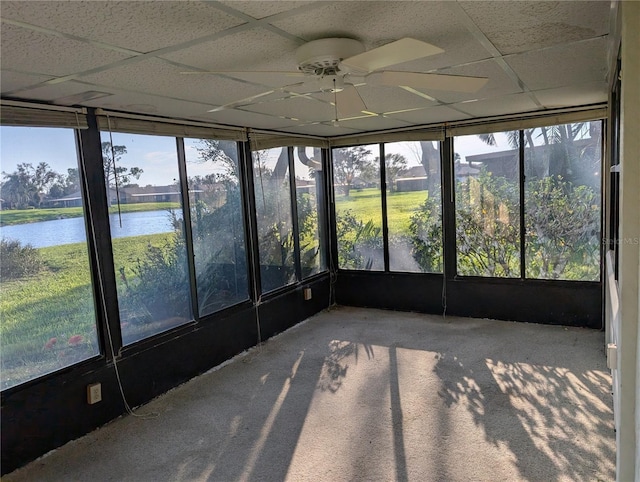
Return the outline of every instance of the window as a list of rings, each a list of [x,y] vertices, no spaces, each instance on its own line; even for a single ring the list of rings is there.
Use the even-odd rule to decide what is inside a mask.
[[[520,246],[519,131],[454,137],[454,155],[457,269],[459,275],[495,277],[520,277]]]
[[[240,177],[239,175],[237,145],[234,141],[184,139],[188,181],[199,315],[204,316],[244,300],[248,299],[248,287]]]
[[[162,332],[192,320],[191,300],[177,155],[176,138],[168,137],[102,132],[102,151],[110,214],[110,222],[123,344],[128,344]]]
[[[380,157],[378,144],[333,149],[333,176],[335,196],[336,226],[338,249],[338,266],[342,269],[365,270],[384,270],[381,191],[380,184]]]
[[[526,276],[530,278],[596,281],[600,280],[601,153],[602,121],[594,121],[543,127],[524,131],[525,155],[525,174]]]
[[[322,242],[324,227],[323,211],[321,206],[322,180],[322,173],[321,148],[303,147],[294,147],[294,163],[296,196],[302,276],[303,279],[326,269],[326,262]]]
[[[0,284],[2,291],[0,332],[2,340],[1,361],[2,375],[1,388],[5,389],[89,358],[99,354],[93,291],[89,261],[83,198],[73,130],[58,128],[1,127],[1,155],[3,168],[1,186],[2,210],[0,234],[1,239]]]
[[[270,291],[292,283],[296,281],[294,237],[293,230],[288,148],[284,147],[254,151],[252,154],[254,174],[254,186],[257,222],[262,292]]]
[[[439,142],[425,141],[409,141],[384,144],[387,194],[387,221],[389,241],[389,266],[391,271],[441,273],[443,264],[440,153]]]

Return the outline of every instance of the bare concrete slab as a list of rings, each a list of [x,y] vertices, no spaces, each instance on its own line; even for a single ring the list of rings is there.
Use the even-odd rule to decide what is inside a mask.
[[[3,478],[7,481],[116,481],[238,481],[374,481],[413,480],[422,481],[615,480],[615,442],[609,374],[605,365],[603,332],[584,329],[340,307],[320,314],[226,364],[175,389],[137,410],[138,415],[157,415],[150,417],[125,416]]]

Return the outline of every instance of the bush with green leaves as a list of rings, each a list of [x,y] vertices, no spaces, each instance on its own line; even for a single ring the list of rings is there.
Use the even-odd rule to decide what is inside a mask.
[[[442,220],[442,213],[439,201],[432,197],[428,197],[412,215],[409,228],[413,257],[424,272],[437,273],[443,271],[443,254],[442,241],[443,237]]]
[[[32,276],[40,272],[45,266],[39,251],[29,244],[23,245],[20,241],[2,238],[0,241],[0,268],[2,275],[2,280],[5,281]]]
[[[338,257],[339,268],[348,269],[368,270],[372,269],[375,263],[383,259],[383,240],[381,232],[381,227],[375,225],[372,220],[365,222],[354,216],[352,210],[346,210],[336,214],[336,231],[339,248]]]

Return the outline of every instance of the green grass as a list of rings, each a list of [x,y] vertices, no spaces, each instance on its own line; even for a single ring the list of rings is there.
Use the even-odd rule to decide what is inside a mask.
[[[0,226],[5,226],[53,220],[61,218],[70,218],[83,216],[83,208],[79,207],[71,207],[69,208],[50,208],[38,209],[6,210],[0,211]],[[158,202],[156,203],[143,203],[121,204],[120,209],[122,213],[137,212],[180,208],[180,204],[176,202]],[[115,205],[109,208],[110,213],[117,213],[119,208]]]
[[[45,270],[30,278],[2,282],[2,294],[0,299],[2,354],[3,388],[24,381],[89,357],[98,353],[94,307],[87,248],[84,243],[76,243],[38,249],[46,265]],[[171,233],[151,235],[113,239],[116,274],[122,265],[129,274],[129,267],[139,258],[143,257],[149,244],[161,246]],[[76,335],[82,336],[83,341],[76,345],[69,345],[69,339]],[[58,340],[53,347],[45,348],[45,344],[54,338]]]
[[[376,188],[368,188],[357,191],[352,189],[348,198],[342,195],[336,195],[336,209],[338,213],[351,210],[354,216],[365,223],[372,220],[376,226],[382,226],[382,211],[380,190]],[[414,192],[399,192],[387,193],[387,217],[390,234],[403,234],[408,235],[411,215],[415,212],[426,199],[426,191],[418,191]]]

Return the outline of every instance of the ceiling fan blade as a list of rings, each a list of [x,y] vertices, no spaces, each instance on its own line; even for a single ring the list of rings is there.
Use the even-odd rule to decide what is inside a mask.
[[[338,112],[340,118],[348,118],[362,115],[362,111],[367,110],[367,107],[356,89],[353,85],[345,85],[345,89],[340,92],[336,93],[336,103]]]
[[[180,74],[189,75],[214,74],[220,74],[234,76],[232,75],[271,74],[276,74],[289,76],[294,77],[303,77],[307,75],[302,72],[294,71],[238,71],[216,70],[210,71],[181,71]]]
[[[438,90],[456,92],[473,93],[479,90],[488,82],[488,78],[424,73],[384,71],[367,76],[367,83],[377,84],[391,86],[403,86],[433,90]]]
[[[385,45],[348,58],[344,60],[340,63],[340,70],[350,72],[370,72],[384,68],[393,65],[410,61],[444,52],[445,51],[433,45],[411,38],[404,38]]]

